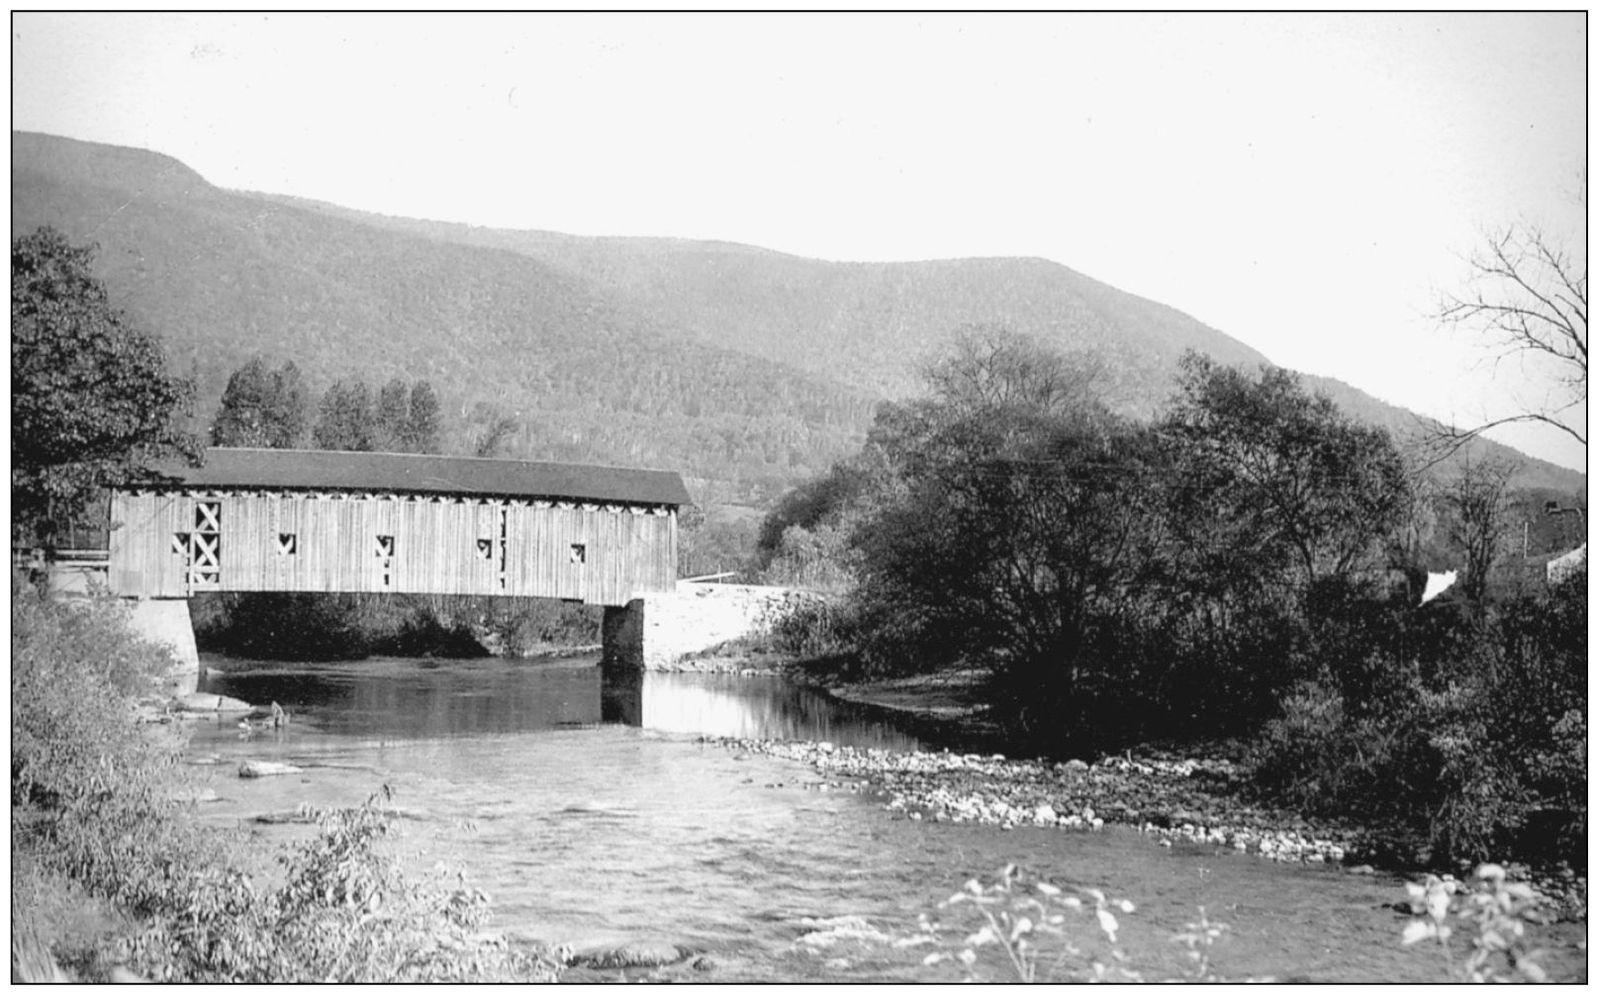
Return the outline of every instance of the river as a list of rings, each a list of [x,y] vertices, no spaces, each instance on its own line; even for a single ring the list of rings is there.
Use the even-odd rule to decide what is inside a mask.
[[[674,977],[682,981],[957,981],[954,965],[922,965],[928,947],[899,947],[887,940],[914,936],[917,920],[972,877],[989,877],[1011,861],[1067,887],[1096,887],[1137,906],[1122,922],[1120,941],[1129,963],[1150,978],[1175,978],[1184,968],[1183,947],[1170,939],[1200,912],[1228,925],[1211,956],[1220,975],[1362,982],[1436,981],[1446,977],[1439,953],[1400,946],[1402,881],[1182,847],[1162,848],[1128,828],[1093,832],[921,823],[890,814],[862,785],[830,785],[806,765],[700,741],[701,735],[818,740],[901,751],[927,747],[869,712],[772,678],[650,673],[628,687],[606,688],[593,658],[544,662],[377,659],[337,664],[286,664],[213,659],[200,688],[260,704],[279,703],[293,715],[286,729],[244,735],[229,723],[198,723],[188,751],[221,798],[202,807],[207,819],[225,824],[298,807],[357,804],[386,783],[403,815],[403,841],[418,868],[441,860],[491,896],[495,926],[511,937],[578,949],[643,941],[676,945],[708,956]],[[246,781],[235,776],[244,758],[286,761],[305,767],[303,774]],[[256,828],[269,840],[306,832],[289,824]],[[1089,954],[1099,939],[1084,918],[1079,936]],[[577,979],[635,977],[637,970],[573,975]],[[991,955],[980,966],[986,978],[1006,979]]]

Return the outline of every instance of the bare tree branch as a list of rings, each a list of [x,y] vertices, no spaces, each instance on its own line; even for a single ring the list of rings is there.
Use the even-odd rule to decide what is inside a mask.
[[[1443,296],[1437,315],[1440,321],[1479,336],[1500,349],[1499,362],[1508,355],[1525,354],[1553,363],[1564,391],[1546,404],[1464,429],[1437,424],[1427,436],[1437,460],[1444,459],[1484,432],[1511,423],[1544,424],[1562,431],[1585,447],[1587,441],[1583,422],[1573,422],[1566,416],[1587,401],[1587,273],[1585,259],[1578,260],[1553,243],[1540,227],[1511,226],[1486,236],[1485,246],[1468,259],[1472,272],[1470,292]]]

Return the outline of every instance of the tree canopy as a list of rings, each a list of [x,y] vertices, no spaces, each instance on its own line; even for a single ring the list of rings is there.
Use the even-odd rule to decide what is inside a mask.
[[[99,488],[150,478],[152,463],[171,457],[199,458],[199,440],[180,428],[179,418],[187,414],[193,385],[168,373],[159,338],[142,330],[111,304],[105,288],[92,274],[93,246],[71,246],[60,233],[47,226],[12,242],[12,481],[15,521],[66,520],[81,516]]]
[[[307,401],[299,372],[292,360],[274,371],[267,371],[260,358],[254,358],[230,376],[211,430],[211,443],[218,446],[290,449],[297,446],[305,429]]]

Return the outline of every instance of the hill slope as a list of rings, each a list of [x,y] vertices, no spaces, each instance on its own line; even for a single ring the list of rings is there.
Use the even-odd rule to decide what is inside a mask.
[[[520,412],[523,430],[512,451],[527,457],[673,466],[699,477],[763,480],[772,487],[812,472],[859,443],[875,399],[913,392],[919,363],[965,323],[997,323],[1106,358],[1109,399],[1128,415],[1151,416],[1167,400],[1180,353],[1194,347],[1226,363],[1260,365],[1264,355],[1172,308],[1122,292],[1045,259],[977,259],[900,263],[827,263],[730,243],[648,238],[595,238],[385,217],[288,197],[221,191],[167,156],[38,135],[13,133],[13,236],[49,222],[75,240],[101,243],[100,269],[115,298],[164,338],[179,370],[195,365],[202,382],[202,412],[208,419],[228,372],[253,353],[301,364],[319,387],[340,376],[430,378],[453,410],[456,448],[491,411]],[[1337,381],[1305,377],[1352,414],[1410,436],[1418,418]],[[1582,475],[1525,458],[1524,484],[1580,489]],[[1494,444],[1482,443],[1476,453],[1521,456]]]
[[[275,364],[292,358],[320,389],[338,377],[359,376],[375,387],[391,376],[430,379],[443,397],[458,433],[468,427],[480,404],[519,413],[524,428],[515,451],[524,456],[676,467],[699,476],[787,479],[817,470],[859,442],[873,399],[774,362],[712,346],[670,329],[603,289],[520,254],[444,244],[218,190],[165,156],[30,135],[13,135],[12,236],[50,223],[76,242],[98,242],[97,270],[120,305],[164,339],[174,368],[197,370],[201,386],[200,413],[207,422],[229,372],[256,352]]]
[[[620,292],[646,311],[723,348],[776,359],[824,378],[888,397],[901,397],[918,389],[918,365],[963,324],[995,323],[1032,334],[1063,349],[1091,351],[1105,358],[1108,399],[1118,410],[1141,418],[1156,415],[1171,395],[1179,356],[1190,347],[1225,363],[1251,368],[1269,362],[1263,354],[1174,308],[1118,290],[1054,262],[1032,258],[961,259],[905,263],[849,263],[806,259],[735,243],[658,238],[584,237],[552,232],[507,230],[371,214],[324,203],[272,195],[253,196],[463,246],[491,247],[519,253]],[[1422,436],[1430,421],[1338,380],[1303,374],[1306,388],[1327,395],[1355,418],[1389,429],[1401,442],[1410,443]],[[1521,485],[1581,491],[1583,475],[1482,439],[1466,450],[1471,459],[1493,458],[1519,461]]]

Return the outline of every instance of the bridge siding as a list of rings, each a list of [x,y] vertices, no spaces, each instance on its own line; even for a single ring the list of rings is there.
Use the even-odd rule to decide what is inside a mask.
[[[542,507],[535,503],[495,499],[443,500],[385,495],[339,497],[293,492],[233,492],[221,489],[200,493],[114,493],[109,578],[118,594],[158,597],[186,597],[185,556],[172,548],[174,534],[193,532],[196,503],[215,500],[221,504],[221,565],[219,591],[257,590],[501,594],[577,599],[596,604],[623,605],[639,594],[675,587],[676,518],[674,508],[663,514],[639,514],[624,506],[602,505],[597,509]],[[389,585],[383,585],[375,537],[394,536],[395,549]],[[277,554],[279,533],[294,533],[298,551],[293,555]],[[505,528],[505,567],[503,587],[499,571],[501,511]],[[571,563],[572,544],[586,547],[586,563]],[[480,556],[477,540],[490,540],[491,559]]]

